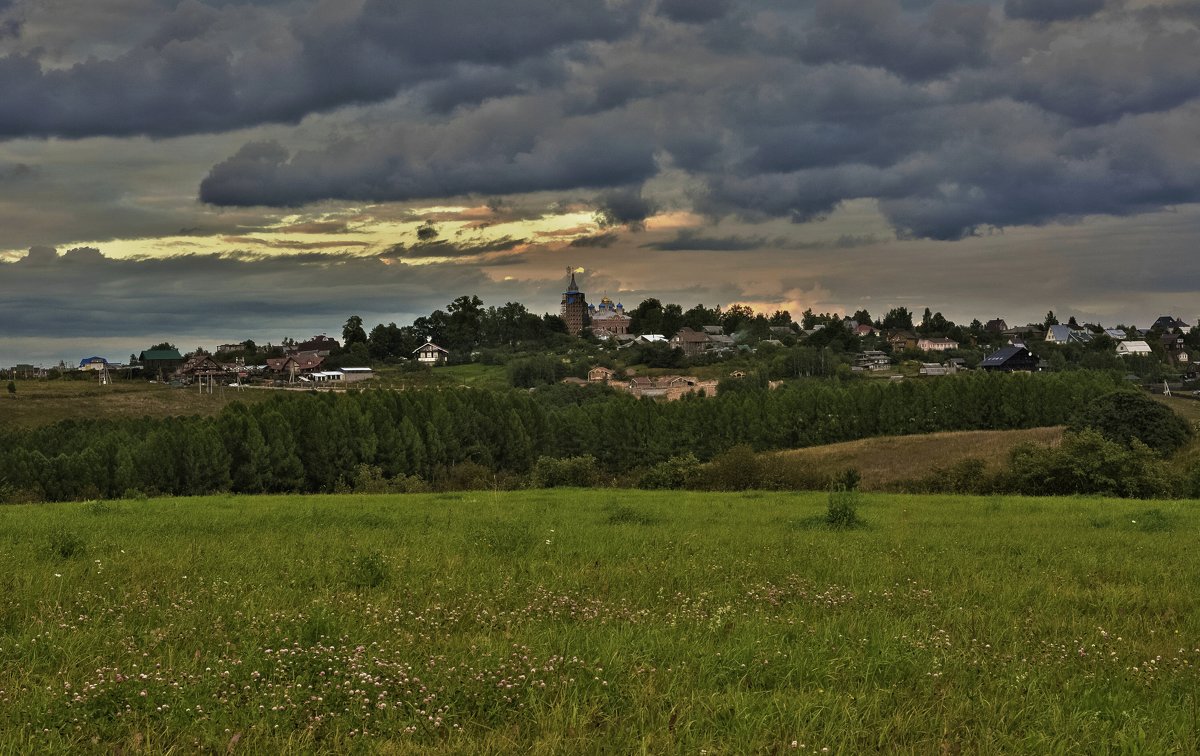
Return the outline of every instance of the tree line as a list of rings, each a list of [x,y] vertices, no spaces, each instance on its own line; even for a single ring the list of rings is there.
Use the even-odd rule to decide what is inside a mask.
[[[973,373],[927,382],[845,382],[811,379],[769,390],[756,383],[718,396],[662,403],[607,391],[553,385],[544,401],[540,391],[498,393],[467,389],[393,392],[389,391],[280,395],[255,406],[233,403],[214,418],[74,420],[36,429],[11,430],[0,436],[0,487],[9,500],[58,500],[145,495],[198,495],[221,491],[248,493],[318,492],[351,489],[366,470],[378,480],[415,480],[450,488],[467,473],[519,485],[540,457],[564,458],[588,455],[608,474],[623,474],[660,463],[687,451],[702,462],[740,444],[760,451],[823,444],[874,436],[953,430],[1020,428],[1062,424],[1089,401],[1114,389],[1118,381],[1109,373],[1078,371],[1058,374],[1020,375]]]

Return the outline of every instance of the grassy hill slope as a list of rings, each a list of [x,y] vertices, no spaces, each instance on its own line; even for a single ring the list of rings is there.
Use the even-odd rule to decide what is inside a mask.
[[[1023,430],[946,432],[918,435],[872,438],[781,452],[781,456],[821,470],[857,469],[862,477],[861,485],[864,490],[885,491],[899,483],[923,477],[936,468],[944,468],[964,459],[973,457],[985,460],[993,472],[1005,462],[1011,449],[1019,443],[1032,442],[1047,445],[1057,443],[1062,438],[1063,428],[1059,426]]]

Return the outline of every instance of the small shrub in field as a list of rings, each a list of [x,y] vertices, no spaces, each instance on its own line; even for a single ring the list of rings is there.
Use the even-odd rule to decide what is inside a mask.
[[[590,487],[598,485],[600,481],[600,472],[595,458],[591,454],[573,457],[559,458],[544,456],[538,458],[531,474],[531,485],[535,488],[570,487]]]
[[[1130,447],[1135,439],[1161,455],[1170,454],[1186,444],[1192,435],[1192,430],[1188,423],[1168,407],[1139,391],[1120,390],[1101,397],[1089,403],[1071,419],[1069,430],[1078,432],[1088,428],[1095,429],[1107,439]]]
[[[377,550],[363,554],[355,554],[346,565],[346,582],[356,588],[373,588],[382,585],[387,579],[389,571],[388,566],[383,556]]]
[[[841,474],[830,490],[828,497],[826,524],[830,527],[836,529],[850,529],[864,527],[866,523],[857,513],[860,497],[857,487],[859,477],[856,470],[850,469]]]
[[[383,477],[381,468],[363,463],[356,467],[349,487],[350,491],[361,493],[386,493],[389,489],[389,481]]]
[[[697,483],[700,463],[697,457],[689,451],[685,454],[674,456],[649,468],[638,480],[638,487],[644,489],[685,489],[693,486]]]
[[[63,559],[68,559],[83,553],[85,549],[85,544],[82,538],[71,530],[59,529],[51,533],[49,540],[50,551],[53,555]]]
[[[401,474],[393,478],[385,478],[380,467],[363,463],[357,466],[348,483],[339,485],[336,490],[340,493],[361,493],[372,494],[395,493],[416,493],[429,491],[429,486],[418,476],[409,476]]]
[[[1037,496],[1085,494],[1096,494],[1132,498],[1151,498],[1171,495],[1176,485],[1166,465],[1155,452],[1135,438],[1127,446],[1107,438],[1097,429],[1086,428],[1076,433],[1068,432],[1059,447],[1042,447],[1035,444],[1020,444],[1011,450],[1008,468],[999,478],[997,488],[1004,491]]]
[[[857,491],[861,481],[861,475],[856,468],[848,468],[833,478],[833,485],[849,491]]]

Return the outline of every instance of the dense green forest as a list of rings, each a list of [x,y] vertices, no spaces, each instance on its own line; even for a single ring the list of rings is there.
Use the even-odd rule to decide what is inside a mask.
[[[39,429],[9,431],[0,438],[0,483],[7,499],[62,500],[147,494],[194,495],[226,490],[245,493],[330,491],[353,487],[367,469],[381,480],[447,481],[465,475],[517,476],[526,474],[540,457],[593,456],[601,470],[614,474],[628,473],[688,452],[703,462],[739,444],[763,450],[801,447],[873,436],[952,430],[1024,428],[1065,423],[1088,402],[1113,390],[1119,382],[1111,373],[1078,371],[1054,374],[971,373],[929,382],[887,382],[803,380],[770,391],[752,380],[717,397],[661,403],[585,387],[552,386],[533,392],[498,393],[474,390],[382,391],[279,396],[251,407],[235,402],[214,418],[191,418],[66,421]]]

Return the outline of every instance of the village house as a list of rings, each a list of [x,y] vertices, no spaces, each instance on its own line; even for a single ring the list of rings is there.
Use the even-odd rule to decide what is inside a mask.
[[[110,366],[106,358],[97,356],[81,359],[78,369],[82,371],[94,371],[101,372],[107,370]]]
[[[924,351],[945,351],[959,348],[959,343],[949,338],[933,338],[925,337],[918,340],[917,345],[918,349]]]
[[[1015,326],[1004,330],[1001,334],[1013,344],[1023,344],[1030,340],[1038,338],[1042,333],[1042,326],[1035,324],[1029,324],[1022,326]]]
[[[214,360],[211,356],[203,352],[196,352],[185,360],[175,374],[184,377],[194,377],[201,376],[208,377],[227,374],[229,372],[227,368]]]
[[[932,377],[937,376],[951,375],[957,373],[957,367],[952,364],[926,363],[922,363],[919,369],[919,375]]]
[[[597,366],[589,369],[587,381],[593,383],[609,383],[613,378],[615,373],[612,369],[602,366]]]
[[[980,369],[992,371],[1015,372],[1019,371],[1032,372],[1040,370],[1039,358],[1027,348],[1023,346],[1012,345],[1002,348],[983,359],[979,365]]]
[[[703,392],[706,397],[714,397],[718,389],[718,382],[714,380],[701,380],[694,377],[673,375],[652,377],[644,376],[635,376],[623,385],[624,389],[636,397],[654,398],[669,401],[677,400],[688,394]]]
[[[887,339],[893,351],[902,351],[906,349],[913,349],[917,348],[918,340],[917,336],[910,331],[902,330],[890,332]]]
[[[143,370],[145,375],[154,376],[162,378],[175,372],[183,363],[183,357],[176,348],[158,349],[146,350],[140,353],[138,360]]]
[[[317,371],[300,377],[301,381],[319,384],[338,383],[351,383],[370,379],[374,377],[373,371],[369,368],[361,367],[355,367],[324,371]]]
[[[696,357],[709,351],[715,347],[714,339],[715,335],[704,330],[697,330],[684,326],[668,341],[672,347],[681,349],[687,357]]]
[[[327,357],[335,350],[339,349],[341,345],[338,340],[323,334],[319,334],[306,341],[295,344],[289,351],[298,352],[314,352],[323,357]]]
[[[891,365],[890,357],[882,351],[874,350],[861,352],[857,355],[852,370],[857,372],[868,371],[872,372],[883,371],[890,369]]]
[[[300,376],[320,371],[326,358],[316,352],[299,352],[280,358],[270,358],[266,360],[267,370],[281,376],[286,376],[289,381],[294,381]]]
[[[427,342],[414,350],[413,353],[420,364],[428,365],[432,366],[445,364],[448,359],[449,351],[442,347],[433,343],[431,338],[427,336]]]
[[[1164,315],[1157,318],[1151,326],[1150,330],[1154,330],[1168,332],[1176,330],[1186,330],[1190,327],[1186,322],[1173,316]]]
[[[738,347],[731,336],[726,336],[720,325],[706,325],[700,330],[692,329],[685,325],[671,339],[671,346],[683,350],[684,355],[692,357],[713,352],[730,352]]]
[[[1190,362],[1190,358],[1186,350],[1185,337],[1175,333],[1165,333],[1160,336],[1160,342],[1169,359],[1176,364],[1185,364]]]
[[[349,383],[373,379],[375,375],[371,367],[344,367],[339,369],[343,375],[343,381]]]
[[[988,321],[984,326],[984,331],[989,333],[1000,334],[1008,330],[1008,326],[1005,320],[997,318]]]
[[[1089,342],[1094,337],[1091,333],[1085,330],[1065,325],[1051,325],[1047,331],[1044,340],[1048,343],[1061,344],[1076,343],[1083,344]]]
[[[1140,340],[1126,340],[1117,343],[1115,349],[1116,354],[1121,357],[1132,356],[1144,356],[1153,354],[1151,347],[1146,341]]]

